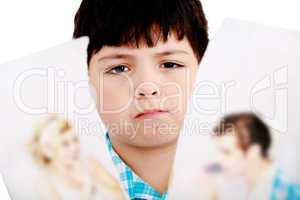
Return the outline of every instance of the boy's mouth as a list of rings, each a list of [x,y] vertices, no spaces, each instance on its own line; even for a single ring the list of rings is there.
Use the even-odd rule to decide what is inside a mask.
[[[151,118],[155,116],[160,114],[168,112],[166,110],[156,109],[149,109],[151,110],[146,110],[136,115],[134,118],[137,119]]]

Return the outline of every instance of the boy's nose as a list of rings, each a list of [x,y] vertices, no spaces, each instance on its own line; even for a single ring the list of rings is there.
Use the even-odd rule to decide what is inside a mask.
[[[139,96],[153,96],[159,93],[156,91],[154,91],[150,94],[145,93],[147,92],[139,92]]]
[[[145,84],[147,85],[143,85],[143,86],[138,88],[136,92],[137,96],[140,97],[150,97],[159,95],[159,89],[156,85],[152,84]]]

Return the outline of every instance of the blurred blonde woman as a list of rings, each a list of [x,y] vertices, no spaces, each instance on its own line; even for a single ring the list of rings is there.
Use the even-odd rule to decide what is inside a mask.
[[[80,146],[78,137],[75,132],[70,123],[58,115],[49,115],[46,119],[39,123],[34,132],[34,134],[29,143],[29,148],[31,156],[40,169],[41,175],[37,190],[41,192],[42,199],[61,200],[77,200],[104,199],[119,200],[124,199],[122,190],[117,180],[112,177],[102,166],[99,162],[91,158],[82,158],[80,151]]]

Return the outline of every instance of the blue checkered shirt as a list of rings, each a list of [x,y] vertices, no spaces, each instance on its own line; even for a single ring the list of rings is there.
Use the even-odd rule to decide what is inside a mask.
[[[108,133],[106,133],[106,143],[108,147],[113,162],[117,169],[118,170],[120,179],[123,186],[127,192],[130,198],[130,200],[165,200],[167,197],[167,192],[161,195],[159,192],[147,183],[142,180],[138,175],[136,175],[130,167],[126,165],[116,152],[114,150],[110,139]]]

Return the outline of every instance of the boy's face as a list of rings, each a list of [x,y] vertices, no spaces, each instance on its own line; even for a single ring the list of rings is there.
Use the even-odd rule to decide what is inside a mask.
[[[198,67],[198,61],[187,39],[177,40],[175,36],[171,34],[166,42],[158,41],[156,45],[151,48],[146,45],[140,44],[139,48],[124,45],[119,47],[111,46],[105,46],[100,51],[93,55],[89,64],[89,72],[91,83],[97,98],[97,108],[102,120],[108,128],[110,137],[115,141],[120,143],[138,147],[156,147],[176,143],[180,128],[182,124],[186,110],[188,99],[191,94]]]

